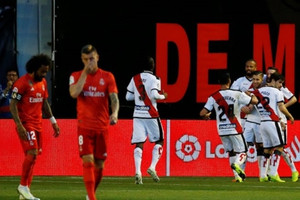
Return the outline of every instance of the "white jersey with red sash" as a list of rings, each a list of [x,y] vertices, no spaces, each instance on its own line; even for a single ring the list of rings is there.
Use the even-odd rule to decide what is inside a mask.
[[[253,88],[252,81],[252,79],[249,79],[245,76],[239,78],[233,82],[230,88],[235,90],[239,90],[243,92],[244,92],[252,88]],[[240,114],[241,119],[246,119],[246,114],[242,112]]]
[[[261,117],[261,121],[279,121],[279,113],[280,111],[277,104],[280,102],[284,102],[284,100],[283,93],[279,90],[273,87],[269,87],[267,86],[265,87],[260,88],[257,90],[253,91],[253,94],[258,98],[259,102],[259,104],[257,104],[257,107]]]
[[[226,89],[228,90],[220,90],[211,95],[208,99],[204,107],[209,111],[215,110],[216,114],[218,132],[220,136],[228,135],[241,134],[243,131],[240,120],[240,110],[241,106],[250,104],[251,97],[247,95],[243,92],[236,90]]]
[[[150,72],[142,72],[142,73],[135,75],[131,80],[127,88],[128,91],[134,94],[134,97],[135,105],[133,117],[136,118],[158,118],[159,114],[157,110],[157,104],[156,100],[153,96],[152,98],[151,92],[152,90],[156,90],[160,91],[161,89],[160,79],[158,78]]]

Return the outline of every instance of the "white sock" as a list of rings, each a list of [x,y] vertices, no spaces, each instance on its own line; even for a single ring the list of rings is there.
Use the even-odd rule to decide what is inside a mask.
[[[230,167],[231,165],[231,164],[235,163],[236,157],[237,156],[231,156],[229,157]],[[232,170],[236,179],[238,177],[240,176],[237,174],[235,170]]]
[[[270,176],[275,176],[277,175],[277,171],[279,166],[280,160],[280,155],[276,153],[273,153],[271,157],[269,169],[270,170],[269,173]]]
[[[142,156],[143,150],[141,148],[137,147],[134,149],[134,158],[136,173],[137,174],[141,175],[141,168]]]
[[[287,164],[290,168],[292,172],[293,172],[297,171],[294,163],[290,154],[285,150],[284,150],[281,155],[282,155],[282,156]]]
[[[245,163],[247,158],[247,154],[245,153],[237,153],[236,156],[235,163],[239,165],[240,166],[241,166]]]
[[[162,154],[163,148],[161,144],[157,144],[153,147],[152,156],[152,161],[150,167],[151,169],[155,170],[157,164]]]
[[[267,177],[267,171],[269,167],[270,158],[268,158],[264,156],[262,156],[260,168],[260,178],[264,178]]]

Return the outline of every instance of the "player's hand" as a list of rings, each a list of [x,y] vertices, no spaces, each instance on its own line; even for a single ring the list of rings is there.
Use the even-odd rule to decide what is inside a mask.
[[[291,124],[294,124],[294,119],[292,115],[289,119],[291,122]]]
[[[241,111],[247,114],[249,114],[253,109],[253,105],[251,104],[247,106],[243,106],[241,109]]]
[[[165,97],[166,100],[168,98],[168,94],[165,92],[163,92],[163,94]]]
[[[20,138],[20,139],[25,141],[28,140],[27,133],[27,132],[23,125],[22,124],[18,124],[17,127],[17,132]]]
[[[57,123],[56,123],[52,124],[52,125],[54,132],[53,136],[56,137],[58,137],[60,133],[60,129]]]
[[[6,89],[8,90],[11,89],[12,85],[13,85],[13,81],[9,81],[8,80],[7,85]]]
[[[283,132],[284,131],[286,130],[286,124],[284,122],[280,121],[280,124]]]
[[[209,120],[210,118],[211,112],[207,113],[202,117],[206,120]]]
[[[95,72],[97,68],[96,61],[97,60],[90,60],[86,66],[85,64],[84,71],[88,74],[90,74]]]
[[[118,117],[112,114],[110,117],[110,125],[114,125],[117,124],[118,118]]]

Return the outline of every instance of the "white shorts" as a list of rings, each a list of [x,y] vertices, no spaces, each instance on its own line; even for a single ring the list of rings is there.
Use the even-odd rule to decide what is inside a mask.
[[[247,143],[263,143],[260,131],[260,124],[248,121],[246,121],[244,125],[244,137]]]
[[[260,130],[263,141],[263,147],[266,148],[272,148],[280,146],[283,146],[285,142],[283,136],[283,132],[282,130],[279,122],[271,121],[262,121],[260,126]]]
[[[224,147],[225,151],[228,152],[233,151],[237,153],[245,153],[247,151],[247,147],[243,136],[242,134],[239,134],[235,135],[230,135],[222,136],[220,137]]]
[[[148,119],[134,118],[133,121],[133,132],[131,140],[131,144],[141,143],[145,142],[148,137],[149,142],[154,142],[163,141],[164,137],[164,134],[160,119],[158,118]]]

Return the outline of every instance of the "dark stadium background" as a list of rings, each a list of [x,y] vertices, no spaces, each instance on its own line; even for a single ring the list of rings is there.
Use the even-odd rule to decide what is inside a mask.
[[[52,103],[54,114],[57,118],[76,118],[75,100],[71,99],[68,92],[68,79],[71,72],[82,69],[82,64],[80,58],[80,50],[83,45],[90,43],[96,46],[100,54],[100,67],[110,71],[115,75],[119,90],[120,108],[119,118],[131,118],[133,110],[133,103],[125,101],[126,88],[131,76],[140,72],[138,58],[143,54],[155,55],[155,23],[178,23],[184,28],[189,38],[191,53],[191,76],[188,89],[183,99],[176,103],[163,103],[158,105],[159,110],[162,118],[175,119],[199,119],[198,113],[204,104],[196,103],[195,89],[196,85],[196,43],[197,23],[229,23],[229,40],[225,42],[210,43],[210,52],[228,52],[228,68],[233,80],[244,75],[244,64],[247,59],[252,58],[253,27],[253,23],[266,23],[270,25],[273,55],[275,55],[278,32],[278,24],[283,23],[296,23],[296,51],[295,60],[296,76],[299,72],[300,54],[299,56],[300,20],[299,16],[300,4],[296,1],[289,0],[275,1],[271,0],[251,1],[224,1],[220,0],[200,1],[181,1],[177,2],[169,1],[138,1],[104,2],[88,0],[84,1],[56,1],[55,9],[55,61],[53,83],[53,96]],[[177,50],[175,46],[169,45],[169,82],[176,80],[177,72]],[[288,110],[299,120],[299,102]],[[296,78],[295,89],[295,96],[299,97],[300,83]],[[210,83],[216,83],[215,73],[211,73],[209,79]]]

